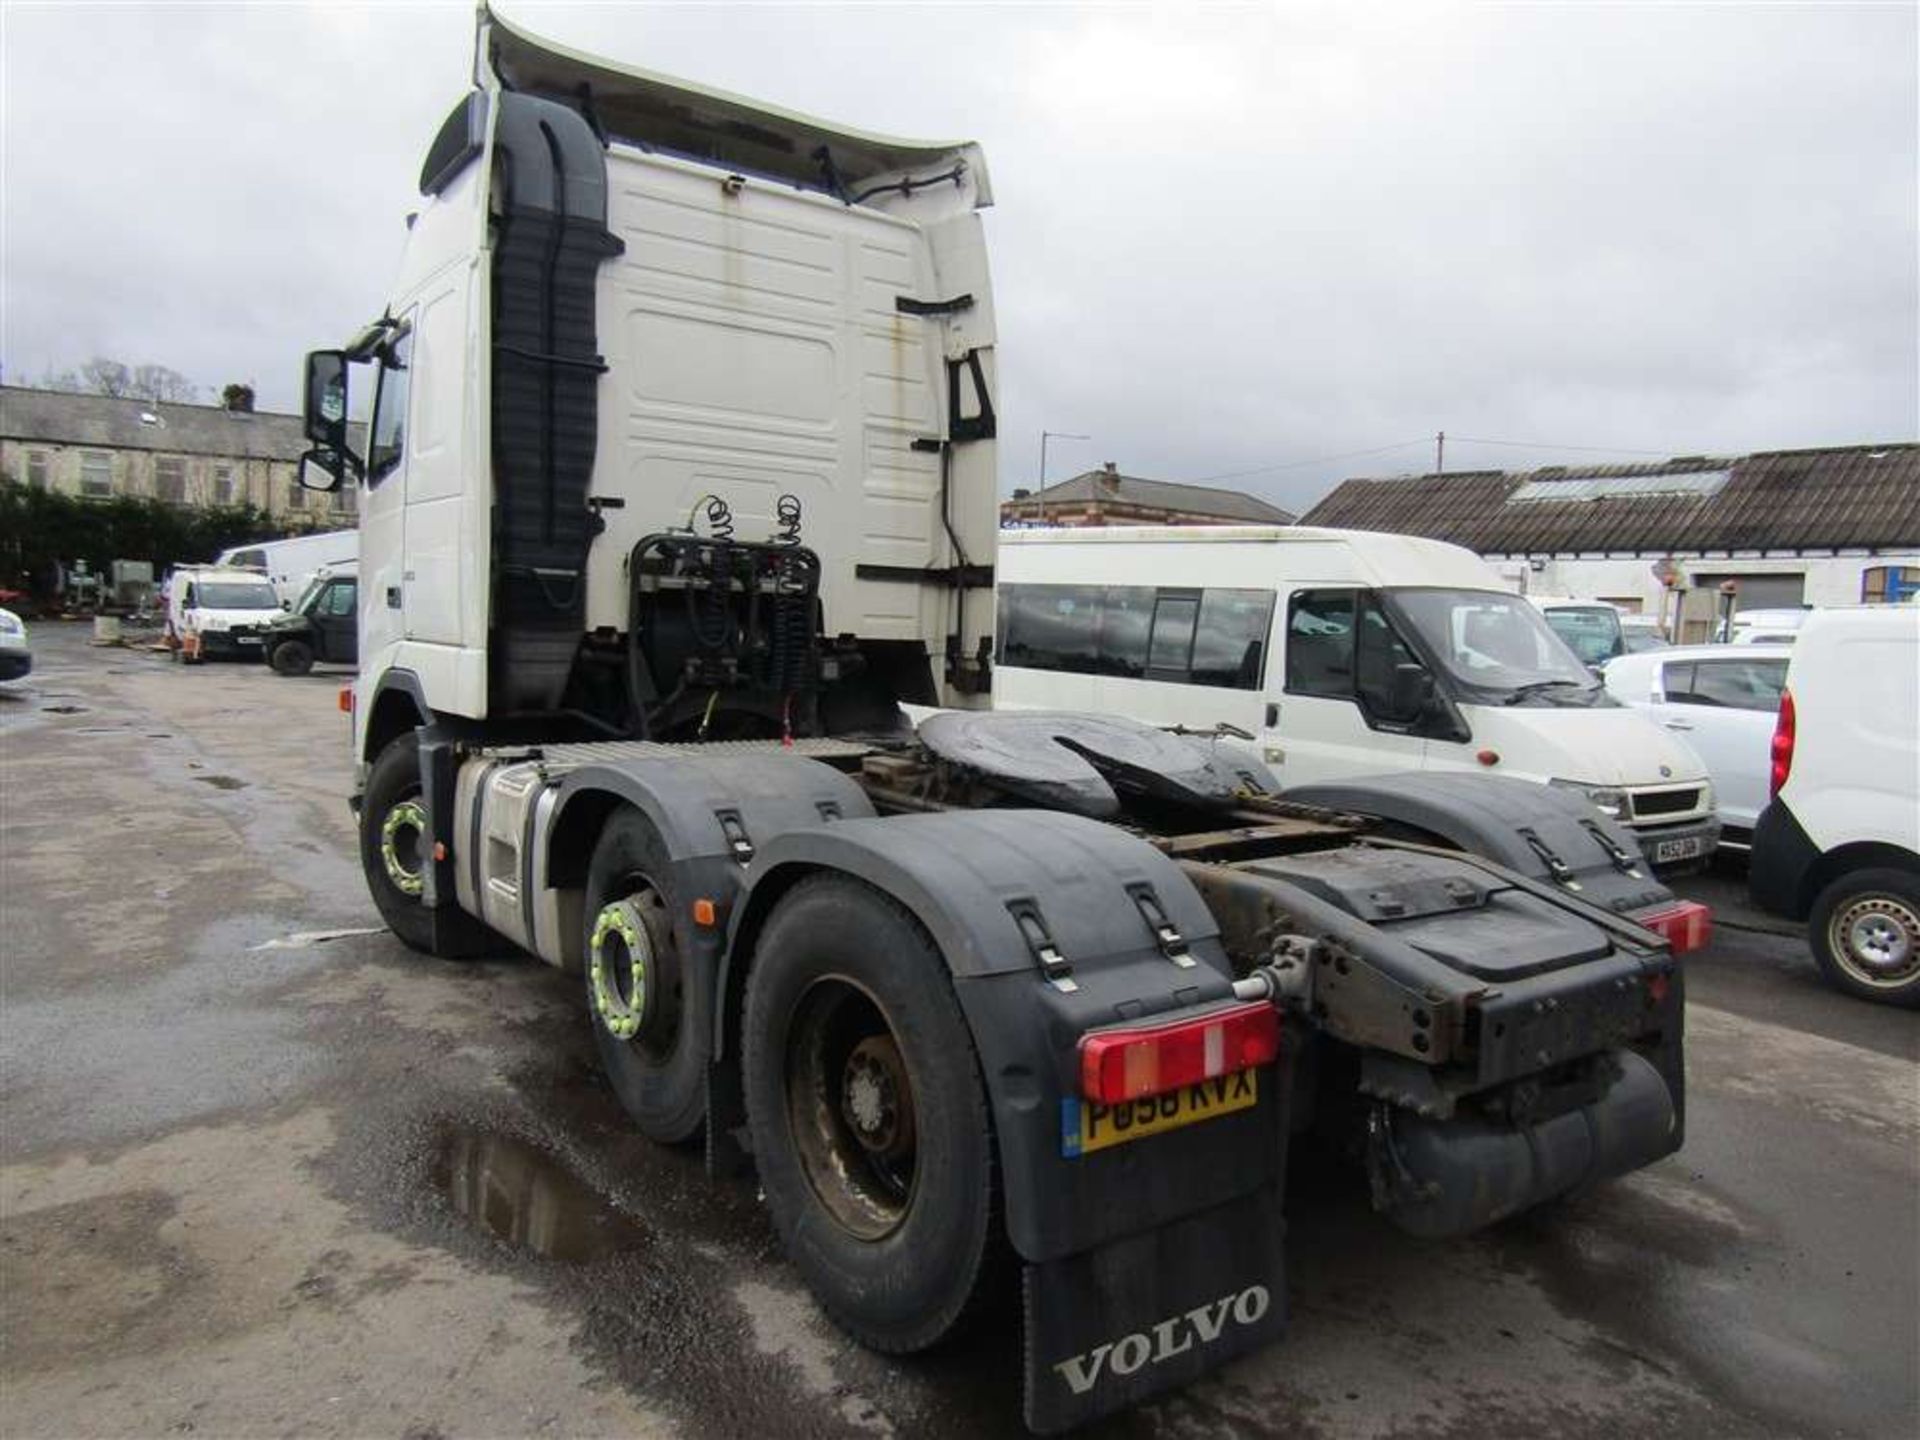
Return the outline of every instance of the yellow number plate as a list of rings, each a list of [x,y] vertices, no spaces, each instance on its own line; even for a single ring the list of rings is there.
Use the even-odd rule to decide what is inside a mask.
[[[1061,1151],[1066,1159],[1160,1133],[1253,1106],[1257,1101],[1257,1070],[1249,1069],[1162,1094],[1121,1103],[1112,1107],[1077,1099],[1063,1099]]]

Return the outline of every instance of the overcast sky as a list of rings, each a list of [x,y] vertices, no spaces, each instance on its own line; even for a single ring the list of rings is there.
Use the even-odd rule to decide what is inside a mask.
[[[1300,509],[1341,477],[1431,468],[1433,431],[1448,430],[1448,470],[1920,438],[1920,57],[1914,5],[1666,5],[1126,7],[581,6],[502,0],[501,12],[558,41],[876,131],[983,142],[998,204],[987,216],[1000,324],[1002,487],[1033,483],[1042,427],[1094,437],[1050,444],[1052,478],[1111,459],[1130,474],[1184,480],[1277,466],[1230,482]],[[250,379],[267,407],[292,408],[303,350],[337,342],[381,308],[426,142],[471,76],[472,5],[46,5],[0,0],[0,361],[11,384],[99,355],[171,365],[208,388]]]

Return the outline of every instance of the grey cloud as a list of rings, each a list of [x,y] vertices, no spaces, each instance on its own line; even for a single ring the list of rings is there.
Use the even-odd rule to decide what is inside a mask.
[[[885,132],[980,139],[999,201],[989,218],[1002,337],[1003,484],[1032,483],[1041,426],[1095,436],[1054,452],[1056,475],[1108,457],[1135,473],[1186,478],[1450,433],[1696,452],[1915,437],[1920,431],[1920,275],[1916,275],[1916,18],[1912,7],[1293,7],[1159,12],[1101,9],[535,6],[506,4],[508,13],[563,42]],[[267,404],[291,405],[299,352],[342,335],[380,306],[425,140],[468,80],[472,10],[449,7],[40,7],[12,4],[4,12],[4,364],[17,381],[99,351],[174,365],[207,386],[253,378]],[[1431,454],[1417,445],[1387,456],[1279,470],[1241,483],[1297,509],[1342,475],[1423,467]],[[1449,465],[1500,465],[1579,457],[1455,443]]]

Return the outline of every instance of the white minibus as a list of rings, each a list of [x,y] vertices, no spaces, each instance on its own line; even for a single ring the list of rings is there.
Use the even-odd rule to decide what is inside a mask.
[[[1000,534],[995,706],[1116,713],[1156,724],[1245,731],[1283,783],[1293,787],[1397,770],[1454,768],[1524,778],[1578,790],[1637,834],[1650,861],[1662,867],[1701,863],[1717,846],[1718,824],[1705,764],[1683,741],[1614,699],[1528,600],[1505,589],[1488,565],[1465,548],[1414,537],[1308,527],[1053,528]]]

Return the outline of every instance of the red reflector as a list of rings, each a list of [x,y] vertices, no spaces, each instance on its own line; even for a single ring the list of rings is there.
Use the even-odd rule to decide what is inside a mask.
[[[354,705],[354,693],[351,686],[344,686],[339,690],[337,703],[340,711],[347,714],[352,714]]]
[[[1703,949],[1710,941],[1712,934],[1712,915],[1707,906],[1691,901],[1676,901],[1669,905],[1635,914],[1632,918],[1639,924],[1662,937],[1676,956]]]
[[[1101,1030],[1081,1037],[1081,1093],[1092,1102],[1109,1105],[1165,1092],[1274,1061],[1279,1052],[1279,1015],[1270,1002],[1256,1001],[1150,1025]]]
[[[1500,756],[1496,751],[1489,749],[1482,749],[1475,753],[1477,761],[1484,766],[1491,767],[1499,763]]]
[[[1654,975],[1647,981],[1647,989],[1650,1000],[1655,1005],[1663,1003],[1667,997],[1670,986],[1670,980],[1668,975],[1663,973]]]
[[[1796,719],[1794,702],[1790,691],[1783,689],[1781,696],[1774,734],[1771,741],[1770,798],[1777,796],[1789,777],[1791,768],[1795,741]]]

